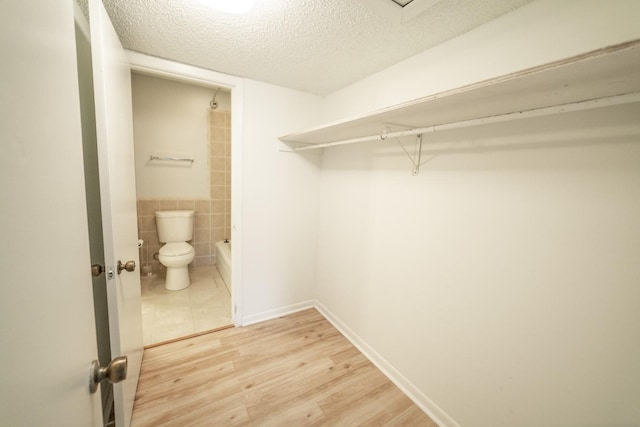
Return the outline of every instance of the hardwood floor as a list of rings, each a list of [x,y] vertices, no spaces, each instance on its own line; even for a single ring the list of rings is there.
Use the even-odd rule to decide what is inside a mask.
[[[132,421],[132,426],[159,426],[164,425],[187,426],[342,426],[365,425],[388,426],[438,426],[426,415],[353,346],[314,308],[280,318],[246,327],[228,329],[145,350]]]

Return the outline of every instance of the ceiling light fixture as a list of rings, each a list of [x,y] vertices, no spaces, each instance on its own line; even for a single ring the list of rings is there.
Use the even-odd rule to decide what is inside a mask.
[[[237,14],[242,14],[248,12],[254,5],[256,0],[200,0],[201,3],[207,6],[212,8],[226,13]]]

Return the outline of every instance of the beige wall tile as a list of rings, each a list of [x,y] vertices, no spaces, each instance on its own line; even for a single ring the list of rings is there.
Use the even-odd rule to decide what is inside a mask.
[[[199,215],[195,215],[194,226],[194,228],[199,229],[206,228],[210,228],[210,214],[197,214]]]
[[[207,243],[195,243],[194,245],[196,256],[210,256],[211,254],[211,245],[208,241]]]
[[[212,119],[212,123],[213,127],[226,127],[226,115],[224,112],[220,111],[216,111],[211,115]]]
[[[147,254],[146,250],[148,249],[148,259],[149,263],[153,262],[154,260],[154,254],[158,253],[160,248],[160,243],[156,245],[150,243],[146,241],[145,242],[146,249],[143,245],[143,249],[141,252],[141,258],[140,262],[146,264],[147,260],[147,258],[146,260]]]
[[[178,204],[176,199],[161,199],[160,201],[159,199],[159,204],[160,210],[175,210],[178,208]]]
[[[224,142],[226,138],[226,130],[223,128],[212,127],[210,133],[211,131],[211,140],[215,142]]]
[[[193,238],[194,243],[206,243],[210,242],[210,229],[206,228],[208,229],[195,229],[194,232],[194,240]]]
[[[155,215],[155,211],[159,210],[159,200],[141,199],[139,203],[138,215]]]
[[[146,244],[152,246],[158,246],[161,244],[158,240],[157,234],[155,230],[151,231],[140,231],[139,234],[139,238],[143,239],[145,243]]]
[[[211,202],[208,198],[207,200],[195,200],[195,213],[198,214],[207,214],[211,212]]]
[[[211,209],[210,213],[217,214],[222,214],[226,212],[226,201],[224,200],[212,200],[211,203]]]
[[[225,235],[224,228],[222,227],[218,227],[216,228],[212,228],[211,230],[212,246],[215,242],[220,241],[225,239]],[[214,250],[211,251],[215,252]]]
[[[194,210],[195,208],[195,202],[194,200],[186,199],[182,199],[177,201],[177,208],[181,210]]]
[[[210,179],[211,185],[225,185],[225,172],[221,171],[213,171],[211,172],[210,173]]]
[[[223,186],[211,186],[211,199],[214,200],[224,200],[225,198],[225,187]]]
[[[158,274],[159,273],[165,269],[161,264],[159,261],[154,260],[150,262],[150,264],[152,267],[152,271],[154,274]]]
[[[212,156],[210,159],[211,163],[210,164],[210,170],[213,171],[219,171],[221,172],[225,170],[225,157],[221,156],[217,157]]]
[[[224,143],[220,142],[212,142],[210,145],[210,156],[213,157],[218,157],[225,156],[225,147]]]
[[[210,215],[211,219],[211,226],[212,228],[217,227],[224,227],[224,219],[225,215],[223,214],[212,214]]]
[[[139,232],[146,231],[156,231],[156,229],[155,216],[139,216],[138,226],[139,228]]]

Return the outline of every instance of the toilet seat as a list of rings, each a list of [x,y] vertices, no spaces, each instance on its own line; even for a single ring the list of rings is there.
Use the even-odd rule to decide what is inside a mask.
[[[158,254],[164,257],[176,257],[190,254],[194,252],[194,248],[186,242],[177,242],[173,243],[168,243],[161,247]]]

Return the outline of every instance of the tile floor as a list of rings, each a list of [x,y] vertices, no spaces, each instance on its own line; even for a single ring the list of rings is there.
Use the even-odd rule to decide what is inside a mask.
[[[195,267],[190,273],[192,283],[188,288],[178,291],[167,291],[164,286],[164,274],[151,276],[141,278],[142,297],[143,342],[145,346],[197,333],[231,324],[231,311],[230,294],[219,272],[215,266]]]

